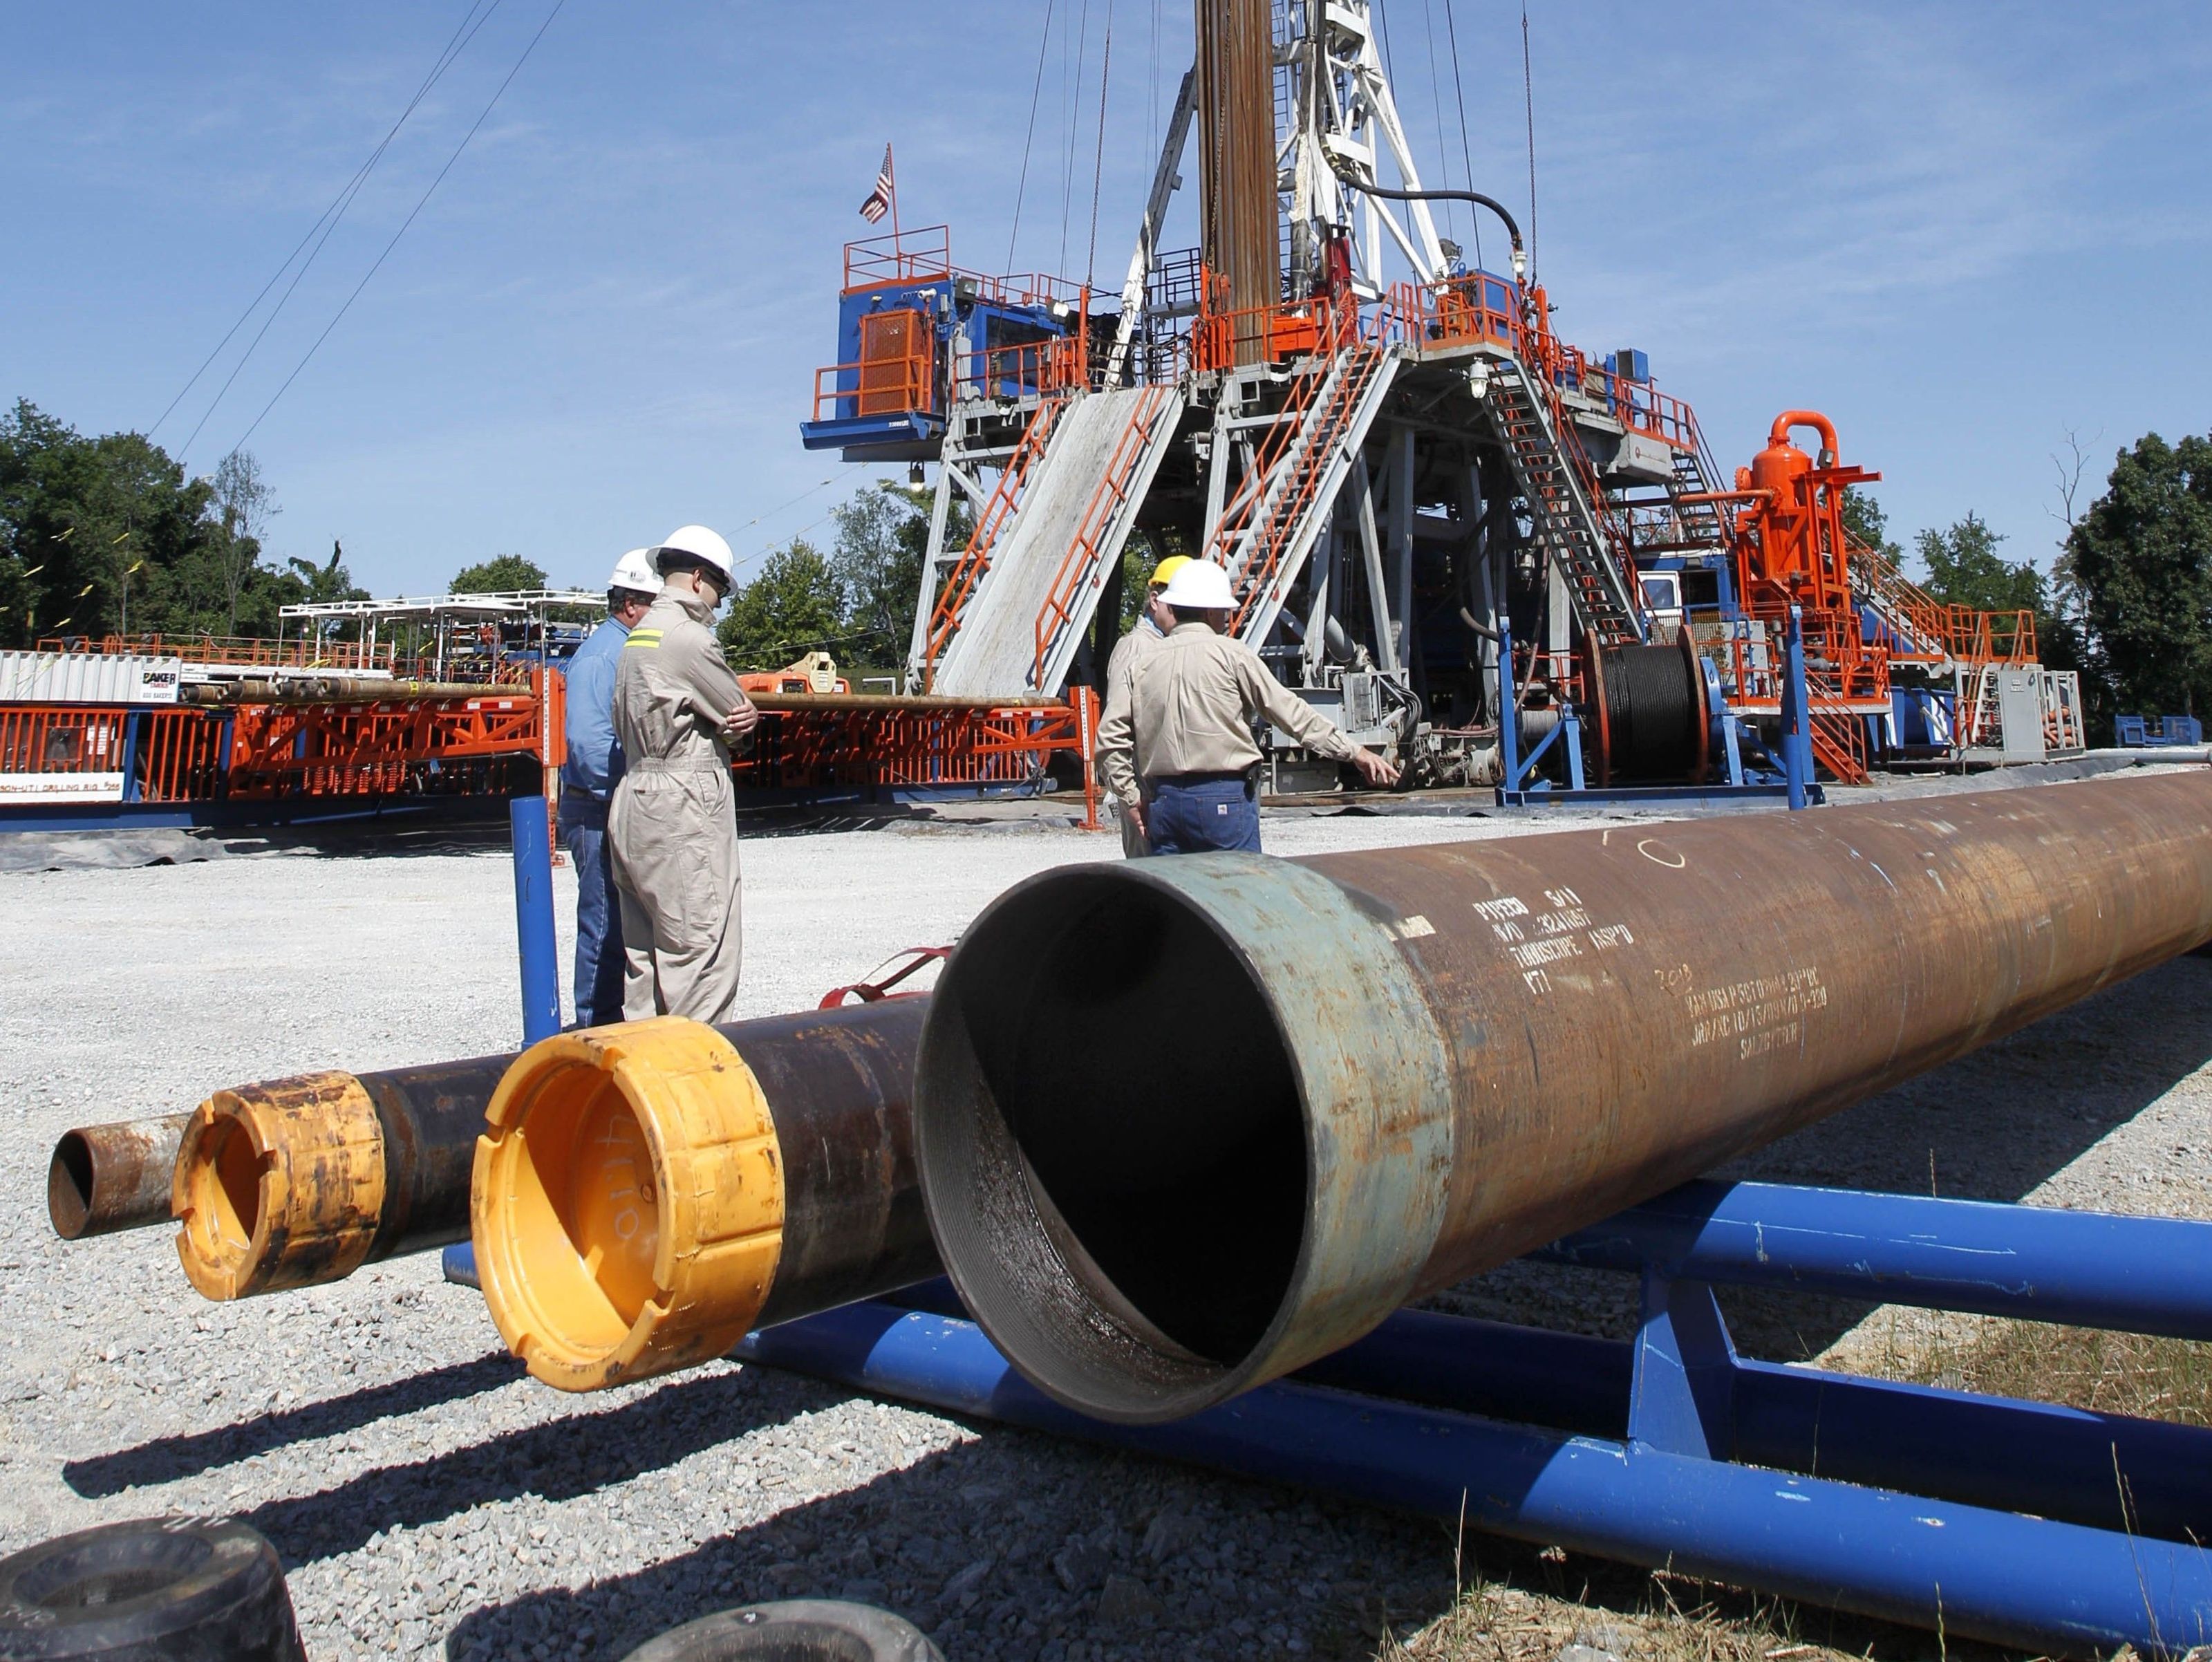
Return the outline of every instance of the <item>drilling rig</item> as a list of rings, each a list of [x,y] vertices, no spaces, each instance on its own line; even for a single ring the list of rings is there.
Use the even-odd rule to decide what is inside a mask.
[[[1233,630],[1353,740],[1395,757],[1417,782],[1534,788],[1745,788],[1781,777],[1787,728],[1829,778],[1853,783],[1885,763],[2037,759],[2082,748],[2078,687],[2037,662],[2032,617],[1942,605],[1847,529],[1844,492],[1881,476],[1843,463],[1834,427],[1814,411],[1784,411],[1752,467],[1723,475],[1688,403],[1657,387],[1643,350],[1592,353],[1563,341],[1513,213],[1484,192],[1425,186],[1392,94],[1370,0],[1195,0],[1194,58],[1172,108],[1124,284],[1117,295],[1046,276],[987,277],[956,265],[942,225],[849,244],[840,310],[840,362],[819,371],[804,442],[860,462],[937,464],[927,556],[906,659],[908,690],[959,697],[1042,698],[1102,678],[1122,612],[1123,555],[1133,537],[1221,563],[1238,600]],[[1267,767],[1273,790],[1334,787],[1337,770],[1274,732]],[[1180,251],[1158,246],[1194,131],[1200,246]],[[1471,252],[1437,233],[1442,203],[1463,204],[1479,226]]]

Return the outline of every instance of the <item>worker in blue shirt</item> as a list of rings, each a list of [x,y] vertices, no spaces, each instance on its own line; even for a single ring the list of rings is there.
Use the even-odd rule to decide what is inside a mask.
[[[647,550],[625,553],[609,580],[607,618],[575,652],[567,668],[566,743],[559,819],[577,877],[574,992],[576,1025],[592,1027],[623,1020],[625,959],[606,836],[610,798],[624,770],[624,758],[611,721],[616,670],[632,628],[657,597],[662,582]]]

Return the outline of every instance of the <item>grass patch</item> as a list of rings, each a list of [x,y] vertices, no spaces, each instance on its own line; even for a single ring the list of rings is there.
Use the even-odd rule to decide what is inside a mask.
[[[2046,1402],[2095,1411],[2212,1427],[2212,1344],[2008,1319],[1981,1318],[1966,1324],[1942,1322],[1901,1341],[1893,1334],[1876,1367],[1882,1376],[1910,1383]]]

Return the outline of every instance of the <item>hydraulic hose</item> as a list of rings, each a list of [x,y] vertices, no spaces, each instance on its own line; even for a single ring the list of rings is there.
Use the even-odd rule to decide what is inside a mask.
[[[1508,230],[1512,253],[1513,269],[1516,278],[1526,273],[1527,258],[1522,234],[1516,220],[1503,204],[1492,197],[1470,190],[1448,189],[1425,189],[1416,191],[1392,189],[1340,174],[1337,175],[1340,184],[1366,195],[1393,201],[1459,201],[1488,209],[1499,218]]]
[[[474,1161],[472,1237],[483,1296],[503,1339],[538,1379],[567,1391],[590,1391],[694,1365],[726,1354],[748,1331],[912,1284],[939,1273],[912,1154],[912,1079],[927,1000],[897,996],[861,1005],[716,1027],[673,1017],[559,1035],[527,1050],[500,1082]]]
[[[1152,1424],[1190,1414],[1343,1347],[1402,1305],[1599,1219],[2212,938],[2212,776],[2198,770],[1852,807],[1279,861],[1230,854],[1058,868],[1009,890],[969,928],[934,990],[915,1077],[916,1152],[939,1250],[963,1302],[1024,1373],[1064,1404],[1101,1419]]]
[[[188,1115],[179,1114],[71,1129],[58,1139],[50,1160],[47,1194],[51,1222],[58,1236],[72,1240],[167,1222],[170,1220],[172,1173]]]

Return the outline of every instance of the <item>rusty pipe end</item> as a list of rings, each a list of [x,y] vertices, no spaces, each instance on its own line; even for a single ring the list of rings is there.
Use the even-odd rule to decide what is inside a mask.
[[[342,1279],[361,1265],[374,1242],[385,1201],[384,1135],[374,1105],[362,1081],[350,1073],[327,1072],[273,1080],[216,1093],[188,1117],[174,1168],[171,1206],[179,1222],[178,1252],[187,1277],[203,1295],[217,1302]]]
[[[1077,1411],[1122,1423],[1158,1423],[1196,1412],[1352,1341],[1406,1300],[1443,1223],[1451,1148],[1449,1070],[1443,1038],[1382,912],[1312,869],[1261,856],[1224,854],[1057,869],[1009,890],[967,930],[939,983],[923,1032],[915,1081],[917,1160],[939,1251],[967,1306],[1014,1365],[1039,1388]]]
[[[50,1220],[58,1236],[71,1240],[167,1222],[171,1215],[172,1173],[187,1116],[180,1114],[71,1129],[58,1138],[50,1160],[47,1190]]]
[[[767,1100],[753,1072],[728,1038],[705,1024],[672,1017],[558,1035],[526,1050],[507,1071],[493,1097],[474,1159],[471,1230],[485,1300],[503,1341],[539,1380],[566,1391],[591,1391],[695,1365],[726,1353],[750,1330],[773,1287],[781,1251],[785,1201],[782,1157]]]

